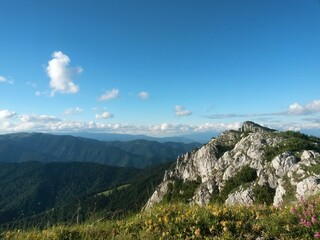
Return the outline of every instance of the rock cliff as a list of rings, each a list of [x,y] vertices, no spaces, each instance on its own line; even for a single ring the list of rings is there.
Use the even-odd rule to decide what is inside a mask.
[[[166,171],[163,181],[157,188],[146,204],[145,209],[149,208],[156,203],[163,201],[173,201],[177,199],[200,205],[205,205],[212,201],[220,202],[231,205],[238,204],[266,203],[278,206],[285,202],[313,194],[320,193],[320,139],[295,132],[280,132],[264,127],[252,122],[244,122],[242,126],[238,131],[232,130],[223,133],[198,149],[179,156],[173,168]],[[180,189],[184,184],[184,189],[188,189],[188,194]]]

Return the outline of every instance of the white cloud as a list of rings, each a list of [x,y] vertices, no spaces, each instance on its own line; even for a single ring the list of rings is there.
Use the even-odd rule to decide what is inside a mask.
[[[8,119],[13,117],[17,114],[15,112],[7,110],[0,110],[0,119]]]
[[[98,100],[100,101],[104,101],[117,98],[119,97],[119,89],[113,89],[109,91],[107,91],[101,96],[100,96]]]
[[[212,122],[197,124],[164,123],[145,125],[140,125],[121,123],[101,123],[92,121],[86,122],[67,120],[62,120],[54,116],[46,115],[20,115],[16,118],[14,117],[16,114],[7,110],[0,111],[0,116],[6,116],[0,124],[0,132],[4,133],[11,132],[19,132],[24,131],[29,132],[33,131],[44,132],[75,132],[79,131],[116,133],[135,134],[144,134],[152,136],[174,136],[182,134],[188,134],[204,132],[221,132],[232,129],[236,130],[241,127],[241,122],[232,122],[228,123],[222,122]],[[279,122],[268,122],[265,126],[275,129],[282,130],[301,130],[306,129],[319,131],[320,127],[320,121],[302,121],[290,122],[283,121]],[[110,113],[105,112],[100,114],[97,118],[100,119],[111,117]],[[263,124],[263,122],[259,122],[259,124]]]
[[[175,115],[178,116],[188,116],[192,114],[192,112],[188,110],[187,110],[182,106],[179,105],[175,106]]]
[[[320,100],[314,100],[310,102],[304,105],[303,105],[299,103],[294,103],[290,105],[286,111],[279,112],[263,113],[242,114],[229,113],[225,114],[214,114],[208,115],[205,117],[215,119],[237,118],[246,118],[261,117],[282,116],[297,116],[310,115],[318,113],[320,113]]]
[[[61,52],[62,51],[57,51],[52,54],[52,58],[48,63],[48,65],[46,69],[48,75],[50,79],[51,96],[55,96],[54,95],[56,92],[63,93],[77,93],[79,90],[79,86],[77,85],[73,82],[73,78],[75,74],[79,74],[84,70],[80,67],[72,68],[69,67],[70,60],[71,61],[69,57]]]
[[[107,112],[104,112],[100,114],[96,114],[95,117],[97,119],[107,119],[112,118],[115,116],[111,113]]]
[[[8,80],[6,78],[0,75],[0,82],[6,82]]]
[[[42,123],[57,122],[62,120],[54,116],[46,115],[20,115],[19,117],[21,121],[21,122],[28,123]]]
[[[149,97],[149,93],[144,91],[141,92],[137,95],[142,99],[148,99]]]
[[[2,82],[3,83],[7,83],[12,84],[15,82],[12,80],[10,80],[5,77],[0,75],[0,84]]]
[[[315,100],[303,105],[302,105],[298,103],[294,103],[290,105],[288,110],[288,114],[293,115],[308,115],[320,112],[320,100]]]
[[[73,115],[81,113],[84,111],[83,109],[79,107],[74,107],[76,108],[69,108],[65,110],[63,114],[66,115]]]

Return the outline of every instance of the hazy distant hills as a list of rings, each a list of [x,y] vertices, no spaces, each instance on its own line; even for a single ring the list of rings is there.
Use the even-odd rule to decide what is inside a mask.
[[[173,142],[190,143],[197,142],[199,141],[193,139],[192,137],[190,138],[182,136],[172,137],[153,137],[145,135],[140,134],[140,135],[125,134],[107,133],[95,133],[83,132],[79,132],[77,133],[73,132],[71,133],[67,133],[64,135],[70,135],[74,136],[88,138],[103,141],[128,141],[139,140],[156,141],[161,143],[168,142]]]
[[[162,163],[173,161],[177,158],[177,156],[200,146],[200,143],[195,143],[167,142],[162,143],[154,141],[141,140],[123,141],[101,141],[87,138],[62,135],[56,135],[40,133],[15,133],[13,134],[0,135],[0,162],[22,162],[29,161],[52,162],[68,162],[72,161],[85,162],[92,162],[101,163],[114,166],[122,166],[142,168]]]

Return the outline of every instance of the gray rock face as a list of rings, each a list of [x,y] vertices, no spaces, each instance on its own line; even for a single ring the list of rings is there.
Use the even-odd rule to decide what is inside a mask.
[[[317,176],[311,176],[305,179],[297,184],[296,197],[299,198],[305,198],[312,195],[320,193],[320,175],[315,175]]]
[[[203,206],[209,204],[210,200],[211,200],[212,196],[218,192],[218,188],[214,181],[208,181],[204,183],[202,183],[200,184],[195,193],[192,200],[195,203],[198,205]]]
[[[288,185],[292,186],[291,189],[297,189],[296,194],[300,196],[308,195],[319,190],[318,179],[313,172],[305,168],[320,164],[320,154],[316,151],[306,149],[282,152],[272,159],[266,158],[266,152],[274,149],[278,151],[279,147],[288,144],[288,136],[251,122],[245,122],[239,131],[230,130],[223,133],[218,137],[213,139],[200,148],[188,153],[179,156],[176,162],[175,168],[167,171],[163,181],[149,200],[146,206],[150,207],[154,204],[161,201],[164,195],[168,193],[168,182],[174,183],[177,179],[184,182],[195,181],[200,182],[192,198],[192,203],[200,205],[208,204],[213,196],[224,189],[226,182],[231,179],[242,169],[247,166],[256,170],[257,175],[257,179],[251,183],[249,188],[240,187],[227,197],[226,204],[254,204],[253,187],[257,185],[267,185],[276,190],[273,203],[278,206],[283,203],[283,197],[289,193]],[[320,150],[320,138],[317,143]],[[311,145],[315,140],[313,139],[310,143]]]
[[[149,210],[152,206],[153,205],[159,203],[163,200],[163,198],[168,191],[169,188],[168,187],[170,183],[172,184],[175,182],[171,181],[165,181],[160,184],[150,198],[144,207],[145,210]]]
[[[245,132],[271,132],[276,130],[270,129],[266,127],[261,126],[255,123],[250,121],[246,121],[246,123],[245,121],[240,129],[240,131]]]
[[[230,194],[228,197],[225,202],[226,205],[252,205],[254,202],[254,198],[252,190],[252,186],[246,189],[245,190],[242,186],[235,192]]]

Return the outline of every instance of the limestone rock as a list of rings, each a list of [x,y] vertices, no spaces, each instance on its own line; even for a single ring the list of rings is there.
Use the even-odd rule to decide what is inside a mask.
[[[276,192],[274,198],[273,205],[276,206],[281,206],[281,205],[283,202],[283,197],[286,193],[286,191],[282,185],[282,184],[281,180],[280,182],[277,188],[276,187]]]
[[[245,121],[240,129],[240,131],[245,132],[270,132],[275,131],[275,130],[264,127],[259,125],[255,123],[250,121],[246,121],[246,123]]]
[[[315,175],[317,176],[311,176],[305,179],[297,184],[296,195],[296,196],[298,199],[303,197],[303,198],[320,193],[320,175]]]
[[[233,193],[229,195],[225,202],[226,205],[251,205],[254,203],[254,199],[252,190],[252,186],[248,188],[245,189],[241,186],[238,190]]]
[[[203,206],[209,204],[210,201],[213,195],[218,193],[218,188],[214,181],[207,181],[209,182],[201,183],[197,189],[193,198],[192,201],[198,205]]]
[[[297,159],[289,152],[285,152],[275,157],[272,161],[272,165],[275,170],[275,172],[277,176],[282,177],[297,163]]]
[[[156,189],[145,205],[144,208],[145,210],[149,210],[154,204],[160,203],[163,199],[163,198],[167,193],[169,189],[169,187],[168,189],[169,184],[174,184],[174,181],[165,181],[161,183]]]

